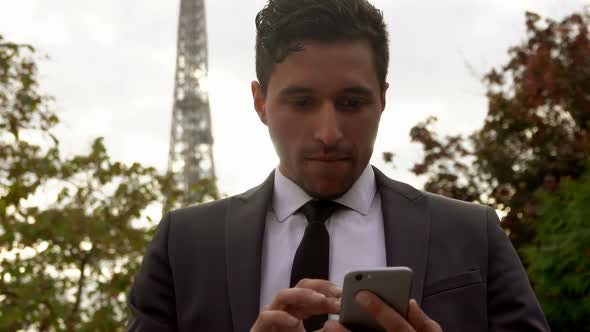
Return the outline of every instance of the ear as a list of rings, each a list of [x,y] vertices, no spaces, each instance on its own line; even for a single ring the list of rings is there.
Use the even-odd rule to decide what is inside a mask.
[[[389,83],[386,82],[383,89],[382,88],[380,99],[381,97],[381,104],[382,108],[381,111],[382,113],[385,109],[386,103],[386,93],[389,87]]]
[[[251,88],[252,94],[254,107],[256,111],[261,122],[266,125],[267,124],[266,113],[265,96],[262,88],[259,82],[253,80],[251,84]]]

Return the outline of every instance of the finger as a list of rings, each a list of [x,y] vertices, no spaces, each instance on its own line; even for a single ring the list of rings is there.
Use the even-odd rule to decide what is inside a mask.
[[[352,332],[342,325],[337,321],[333,320],[327,320],[324,324],[323,328],[318,331],[329,332]]]
[[[414,299],[409,301],[408,318],[408,322],[418,331],[424,331],[427,326],[428,321],[430,320],[426,314],[419,307]]]
[[[311,305],[324,302],[328,298],[323,294],[315,291],[315,290],[304,288],[291,288],[287,289],[283,289],[278,292],[269,306],[269,309],[274,310],[284,310],[287,306],[301,303],[301,304],[305,303]]]
[[[330,281],[321,279],[302,279],[297,283],[296,288],[305,288],[312,289],[325,295],[340,298],[342,294],[342,290]]]
[[[434,321],[427,316],[421,309],[417,303],[413,298],[409,303],[408,316],[408,321],[416,331],[442,331],[441,327]]]
[[[411,325],[398,313],[392,308],[375,295],[367,291],[359,291],[355,296],[357,303],[387,331],[393,331],[398,332],[411,331],[415,332]]]
[[[269,307],[272,310],[281,310],[286,311],[295,317],[300,319],[304,319],[314,315],[331,314],[337,314],[340,310],[340,300],[333,297],[328,297],[323,294],[307,288],[291,288],[289,289],[284,289],[278,292]]]
[[[284,330],[294,329],[298,327],[302,322],[288,313],[284,311],[276,310],[267,310],[260,313],[253,327],[252,326],[251,332],[258,332],[271,330],[275,329]]]

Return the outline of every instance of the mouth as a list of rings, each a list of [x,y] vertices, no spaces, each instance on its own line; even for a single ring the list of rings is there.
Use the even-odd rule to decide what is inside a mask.
[[[330,163],[339,162],[343,162],[347,160],[348,159],[310,159],[311,161],[322,162]]]
[[[346,162],[350,160],[350,158],[344,157],[313,157],[309,158],[306,158],[306,160],[313,162],[329,163],[333,163]]]

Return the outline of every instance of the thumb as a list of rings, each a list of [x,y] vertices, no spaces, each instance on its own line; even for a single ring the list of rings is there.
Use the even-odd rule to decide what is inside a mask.
[[[442,331],[439,325],[434,321],[427,316],[414,299],[411,299],[409,304],[408,315],[408,321],[413,328],[418,332],[423,331]]]
[[[424,331],[428,324],[430,320],[428,316],[423,312],[414,299],[411,299],[409,304],[408,315],[408,322],[418,331]]]

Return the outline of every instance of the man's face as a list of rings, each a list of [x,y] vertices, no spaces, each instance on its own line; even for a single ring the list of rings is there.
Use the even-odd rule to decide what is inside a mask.
[[[326,199],[339,197],[351,187],[363,171],[371,157],[381,115],[385,105],[385,89],[381,90],[373,62],[372,51],[366,41],[354,41],[324,43],[303,41],[304,51],[290,53],[286,59],[274,66],[265,96],[257,82],[252,83],[255,108],[262,122],[267,126],[280,162],[279,168],[283,174],[312,196]]]

